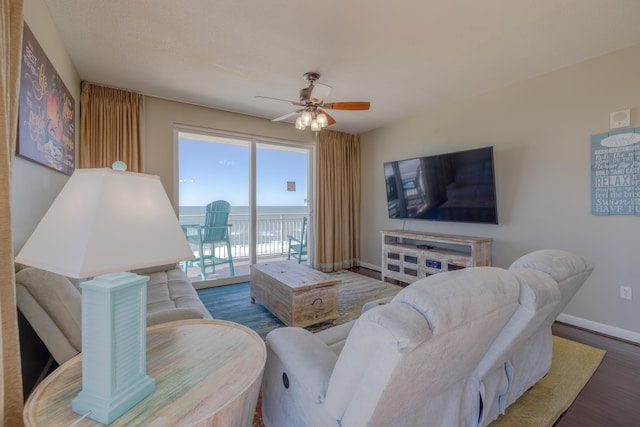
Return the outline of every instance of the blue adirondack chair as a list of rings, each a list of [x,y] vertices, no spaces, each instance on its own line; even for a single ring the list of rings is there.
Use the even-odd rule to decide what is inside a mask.
[[[190,265],[199,266],[201,271],[201,276],[202,280],[206,280],[206,269],[210,267],[215,274],[215,265],[229,264],[231,277],[235,275],[229,237],[229,227],[232,225],[228,223],[230,205],[227,201],[221,200],[217,200],[207,205],[204,225],[183,225],[183,230],[194,251],[195,260],[185,261],[184,266],[185,273]]]
[[[289,245],[288,254],[288,261],[293,256],[297,261],[300,264],[304,257],[306,261],[307,249],[307,219],[305,216],[302,223],[301,236],[300,238],[290,235],[288,235],[288,241]]]

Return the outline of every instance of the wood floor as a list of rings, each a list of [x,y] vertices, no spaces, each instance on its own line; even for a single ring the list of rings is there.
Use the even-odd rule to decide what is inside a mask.
[[[568,339],[606,350],[607,352],[601,364],[571,406],[556,423],[554,427],[640,427],[640,346],[561,323],[556,322],[553,327],[553,334]],[[354,268],[350,271],[380,279],[380,273],[364,268]]]
[[[623,426],[636,427],[640,426],[640,346],[597,334],[568,325],[556,322],[553,327],[553,334],[562,337],[603,349],[607,352],[600,366],[569,409],[565,413],[556,423],[555,427],[602,427]]]

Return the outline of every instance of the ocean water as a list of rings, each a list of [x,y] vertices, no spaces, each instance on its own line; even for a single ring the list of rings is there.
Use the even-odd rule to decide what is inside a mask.
[[[257,214],[259,220],[268,220],[277,219],[282,216],[288,219],[300,219],[308,213],[308,206],[257,206]],[[179,216],[181,224],[203,224],[206,210],[206,206],[179,206]],[[230,215],[232,219],[237,220],[248,221],[249,210],[249,206],[230,206]]]

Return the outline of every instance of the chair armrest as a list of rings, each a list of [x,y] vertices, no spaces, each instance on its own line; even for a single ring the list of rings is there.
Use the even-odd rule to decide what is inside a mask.
[[[382,305],[388,304],[395,297],[393,296],[388,296],[390,297],[386,297],[375,300],[364,304],[362,308],[361,313],[363,313],[372,308]]]
[[[182,231],[186,233],[190,231],[195,231],[196,233],[197,234],[203,226],[198,224],[183,224],[182,226],[181,224]]]
[[[59,365],[60,365],[80,353],[81,348],[72,344],[55,322],[23,285],[16,284],[16,299],[18,307],[22,313],[49,351]]]
[[[202,237],[202,225],[196,224],[185,224],[180,226],[187,239],[191,243],[197,243],[201,241]]]
[[[301,242],[301,240],[291,235],[288,235],[288,238],[289,242],[294,241],[300,244]]]
[[[267,348],[279,358],[288,377],[302,386],[309,397],[324,399],[332,372],[338,357],[323,341],[307,330],[295,327],[283,327],[271,331],[266,338]]]

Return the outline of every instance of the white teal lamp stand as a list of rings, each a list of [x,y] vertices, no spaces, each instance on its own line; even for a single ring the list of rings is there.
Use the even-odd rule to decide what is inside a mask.
[[[146,285],[149,278],[131,273],[111,273],[80,284],[82,291],[82,390],[77,397],[72,400],[72,411],[83,415],[89,413],[91,418],[104,424],[110,423],[147,396],[155,389],[155,380],[146,374]]]
[[[72,411],[104,424],[109,424],[155,390],[155,380],[146,374],[146,285],[149,277],[127,272],[134,269],[167,264],[193,258],[193,254],[182,231],[175,213],[157,176],[104,169],[77,169],[62,190],[16,258],[16,262],[36,267],[73,278],[94,278],[81,284],[82,294],[82,390],[72,401]]]

